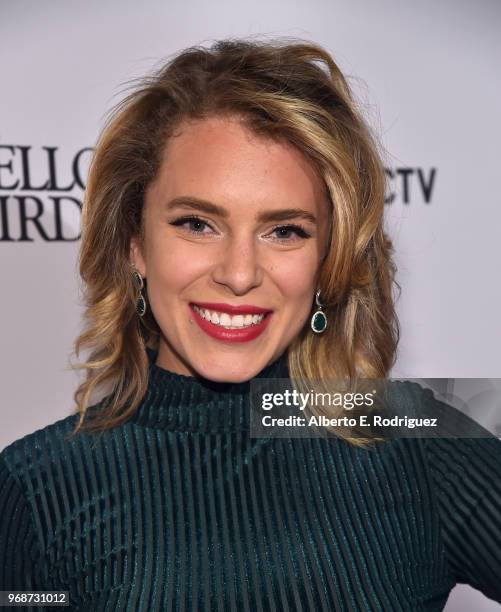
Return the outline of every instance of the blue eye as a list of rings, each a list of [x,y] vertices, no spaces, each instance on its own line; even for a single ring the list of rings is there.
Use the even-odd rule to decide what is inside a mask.
[[[297,225],[293,224],[281,226],[274,228],[272,233],[277,232],[283,232],[288,233],[293,232],[301,238],[309,238],[310,234],[306,232],[302,226]],[[282,233],[277,239],[280,241],[284,241],[287,242],[292,241]]]
[[[203,231],[199,230],[200,226],[205,227],[205,226],[210,227],[209,224],[200,218],[195,216],[185,216],[180,218],[179,218],[174,221],[170,222],[170,225],[177,226],[182,226],[186,224],[191,224],[191,228],[187,230],[191,233],[196,234],[203,234]],[[199,229],[193,229],[197,227]]]

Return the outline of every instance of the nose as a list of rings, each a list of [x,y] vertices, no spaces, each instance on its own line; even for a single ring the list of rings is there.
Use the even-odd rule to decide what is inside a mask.
[[[260,260],[260,255],[253,235],[242,234],[232,236],[225,239],[219,251],[217,261],[212,270],[212,277],[215,283],[228,287],[234,295],[243,295],[261,284],[263,279],[263,269]]]

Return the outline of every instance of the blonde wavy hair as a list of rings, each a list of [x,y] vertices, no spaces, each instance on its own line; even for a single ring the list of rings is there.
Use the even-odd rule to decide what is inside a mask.
[[[84,285],[85,327],[74,343],[74,352],[78,357],[82,348],[90,349],[88,360],[73,367],[85,370],[85,379],[73,394],[80,418],[74,430],[102,431],[123,423],[134,413],[146,393],[148,378],[147,347],[157,350],[161,331],[150,309],[142,319],[136,313],[137,290],[130,273],[130,238],[135,235],[143,236],[142,215],[144,190],[156,176],[167,140],[183,119],[238,115],[255,134],[289,141],[309,159],[325,182],[332,204],[330,247],[319,271],[318,280],[329,324],[324,334],[313,334],[306,325],[287,349],[290,379],[386,378],[394,363],[400,331],[394,307],[395,266],[392,261],[393,246],[383,230],[385,172],[377,141],[362,116],[349,85],[329,53],[318,44],[297,40],[254,41],[238,39],[228,39],[215,42],[210,48],[193,46],[172,57],[157,73],[144,79],[113,111],[98,140],[91,166],[84,200],[79,268]],[[94,415],[89,410],[92,394],[106,385],[111,391]],[[364,439],[350,437],[350,430],[336,433],[355,445],[365,445]]]

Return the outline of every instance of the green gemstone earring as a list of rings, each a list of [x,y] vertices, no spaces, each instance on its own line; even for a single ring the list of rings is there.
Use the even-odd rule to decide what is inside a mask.
[[[144,285],[143,279],[137,270],[133,269],[132,273],[133,281],[138,291],[138,295],[136,299],[136,308],[137,314],[141,317],[143,317],[146,311],[146,301],[142,293]]]
[[[327,318],[325,314],[322,309],[323,304],[320,300],[320,290],[318,290],[315,295],[315,300],[318,310],[312,315],[310,323],[311,328],[313,332],[318,333],[323,333],[327,326]]]

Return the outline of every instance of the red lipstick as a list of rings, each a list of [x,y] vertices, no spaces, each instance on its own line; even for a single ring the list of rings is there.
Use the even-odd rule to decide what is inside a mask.
[[[193,308],[193,304],[190,304],[190,311],[200,328],[206,333],[213,338],[221,341],[232,342],[245,342],[250,341],[258,337],[267,327],[271,318],[271,311],[253,306],[245,305],[236,307],[226,304],[204,303],[195,303],[195,305],[201,308],[223,312],[230,314],[266,314],[259,324],[252,324],[246,327],[237,329],[228,329],[205,319]]]

